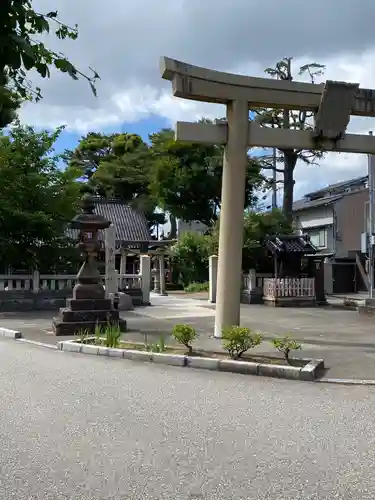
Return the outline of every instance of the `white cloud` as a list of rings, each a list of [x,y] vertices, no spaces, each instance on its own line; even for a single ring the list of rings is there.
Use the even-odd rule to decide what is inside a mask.
[[[308,3],[296,0],[233,0],[229,2],[222,0],[164,0],[162,5],[152,0],[139,0],[133,3],[125,2],[92,0],[88,10],[86,4],[72,0],[53,0],[53,7],[59,11],[61,19],[71,24],[79,23],[80,35],[77,41],[59,42],[50,36],[47,40],[48,46],[65,53],[82,71],[92,65],[99,73],[102,79],[98,83],[98,98],[93,98],[86,81],[72,82],[67,76],[53,71],[51,79],[40,82],[35,76],[34,83],[41,86],[44,98],[40,103],[25,105],[22,111],[23,121],[39,126],[53,127],[65,123],[70,130],[83,133],[127,122],[133,122],[153,114],[166,118],[172,124],[177,120],[195,120],[201,117],[222,117],[225,110],[220,106],[173,98],[170,83],[161,80],[158,65],[160,56],[165,55],[203,66],[261,77],[264,68],[286,55],[296,56],[295,66],[312,61],[327,64],[326,78],[358,82],[364,87],[375,88],[375,41],[373,35],[373,20],[375,16],[375,2],[368,0],[362,0],[359,16],[357,1],[319,0]],[[362,174],[367,166],[364,155],[341,155],[329,154],[319,167],[299,165],[296,171],[296,194],[312,183],[323,183]],[[358,119],[351,120],[350,131],[365,132],[375,127],[374,120]],[[51,10],[50,0],[34,0],[35,7],[40,11]]]

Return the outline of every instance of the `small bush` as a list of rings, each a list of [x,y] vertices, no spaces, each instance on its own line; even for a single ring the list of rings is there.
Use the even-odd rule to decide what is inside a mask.
[[[191,355],[193,349],[191,343],[197,338],[197,334],[195,329],[191,326],[186,324],[178,324],[173,327],[172,332],[173,337],[181,344],[185,346],[188,350]]]
[[[290,366],[291,363],[289,358],[290,352],[290,351],[295,350],[301,350],[302,348],[301,344],[300,344],[295,340],[291,337],[291,334],[288,334],[281,338],[276,338],[272,340],[272,343],[276,349],[280,352],[284,354],[284,357],[286,361]]]
[[[261,344],[262,340],[262,336],[260,334],[253,332],[248,328],[237,326],[232,326],[223,329],[222,335],[223,343],[223,348],[228,351],[229,354],[232,359],[237,359],[241,357],[244,353],[250,349],[255,347]]]
[[[196,293],[206,291],[210,290],[209,289],[209,282],[205,282],[201,283],[197,282],[192,282],[194,283],[191,283],[186,287],[184,289],[185,292],[192,293]]]

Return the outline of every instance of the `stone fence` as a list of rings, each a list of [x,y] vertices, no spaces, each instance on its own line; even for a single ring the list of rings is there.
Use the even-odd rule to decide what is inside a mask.
[[[76,283],[76,275],[61,274],[63,275],[40,274],[37,270],[30,274],[18,275],[0,275],[0,312],[15,311],[42,310],[57,310],[61,307],[65,307],[65,299],[71,297],[73,288]],[[145,269],[143,274],[120,274],[116,273],[117,286],[119,291],[123,291],[132,296],[134,306],[149,304],[150,300],[150,273],[149,269]],[[102,276],[103,282],[106,282],[106,276]]]

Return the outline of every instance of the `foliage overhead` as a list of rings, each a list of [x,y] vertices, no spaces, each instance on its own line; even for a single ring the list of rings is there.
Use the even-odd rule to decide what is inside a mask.
[[[268,236],[279,234],[292,234],[293,228],[289,221],[281,211],[277,209],[267,212],[248,212],[244,218],[244,228],[243,257],[242,268],[245,272],[252,268],[259,269],[267,269],[273,263],[265,251],[265,241]],[[219,228],[220,220],[215,225],[208,237],[208,254],[218,254],[219,236]]]
[[[20,101],[16,93],[10,89],[9,84],[9,78],[8,78],[5,70],[0,71],[0,130],[6,127],[16,119],[17,115],[17,111],[20,105]]]
[[[36,132],[32,127],[22,126],[17,122],[8,135],[0,134],[0,178],[2,178],[0,200],[0,263],[2,267],[9,265],[19,268],[42,267],[48,269],[63,267],[67,261],[77,256],[65,234],[66,225],[78,211],[79,186],[76,181],[78,174],[73,169],[62,171],[58,166],[60,157],[53,155],[53,145],[63,129],[61,127],[52,133],[46,131]]]
[[[1,35],[0,52],[0,73],[6,74],[10,81],[11,88],[21,100],[30,99],[39,100],[42,96],[40,87],[34,87],[28,77],[28,72],[34,69],[43,78],[50,78],[51,66],[75,80],[82,78],[87,80],[95,96],[96,94],[95,82],[100,76],[90,68],[92,75],[87,75],[72,64],[64,54],[50,50],[42,40],[43,36],[53,33],[58,40],[76,40],[78,36],[78,25],[71,27],[58,19],[58,12],[52,11],[42,14],[33,9],[32,0],[1,0],[0,5],[0,31]]]
[[[156,224],[163,224],[165,220],[164,214],[156,213],[157,200],[153,197],[149,187],[150,183],[151,155],[148,146],[139,135],[126,133],[104,134],[92,132],[82,137],[75,151],[66,151],[64,157],[70,168],[79,169],[84,182],[83,189],[89,190],[95,194],[109,198],[116,198],[129,205],[144,212],[149,222],[150,228]]]
[[[171,212],[175,217],[189,222],[196,221],[209,225],[217,219],[221,205],[221,196],[223,147],[214,145],[191,144],[174,140],[174,132],[170,129],[164,129],[150,136],[153,161],[151,184],[151,190],[161,207],[167,212]],[[245,207],[253,206],[256,202],[255,190],[262,187],[263,179],[260,174],[260,166],[258,160],[254,158],[249,158],[245,198]]]
[[[293,198],[294,188],[294,172],[298,159],[306,164],[317,164],[317,161],[323,157],[324,153],[320,151],[310,151],[291,149],[280,149],[276,157],[276,171],[281,174],[282,179],[280,181],[283,185],[283,211],[286,217],[291,221],[292,217]],[[295,130],[312,130],[312,123],[313,113],[305,111],[288,110],[268,109],[267,108],[254,110],[262,126],[274,128],[279,128]],[[292,70],[292,58],[284,58],[276,63],[275,67],[270,67],[265,69],[265,73],[270,76],[285,81],[294,81]],[[325,66],[314,62],[302,65],[299,69],[298,76],[306,76],[310,79],[311,83],[316,83],[316,79],[322,76],[325,70]],[[275,170],[272,155],[265,155],[263,158],[264,163],[263,168],[267,170]]]

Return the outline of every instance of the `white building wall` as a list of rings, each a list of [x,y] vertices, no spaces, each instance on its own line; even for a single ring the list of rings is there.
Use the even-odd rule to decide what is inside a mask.
[[[198,221],[186,222],[182,220],[178,220],[177,227],[178,236],[180,236],[184,233],[189,232],[196,232],[202,234],[206,232],[208,228],[206,225]]]
[[[309,228],[325,226],[329,225],[333,225],[334,221],[332,206],[328,206],[326,207],[319,207],[315,209],[310,209],[302,211],[297,214],[301,229]]]

